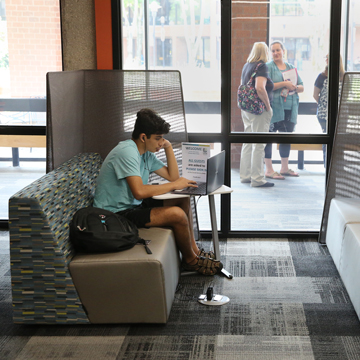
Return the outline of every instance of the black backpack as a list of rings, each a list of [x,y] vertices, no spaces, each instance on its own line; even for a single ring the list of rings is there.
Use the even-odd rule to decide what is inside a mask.
[[[77,252],[88,253],[117,252],[132,248],[139,243],[144,245],[145,249],[148,254],[152,253],[147,245],[151,241],[147,241],[139,237],[137,226],[123,216],[103,209],[89,206],[89,207],[79,209],[74,215],[70,224],[70,239],[74,247]]]

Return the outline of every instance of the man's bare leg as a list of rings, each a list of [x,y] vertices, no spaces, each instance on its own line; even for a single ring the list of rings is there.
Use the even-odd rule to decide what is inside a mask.
[[[177,246],[182,254],[183,259],[186,263],[191,264],[196,263],[198,258],[196,250],[194,252],[193,245],[194,239],[190,230],[189,223],[187,216],[183,209],[178,206],[166,206],[162,207],[156,207],[151,209],[150,218],[150,222],[145,225],[149,227],[162,226],[169,226],[173,229]],[[199,250],[196,245],[197,252]]]
[[[196,254],[200,254],[200,250],[197,245],[195,239],[194,232],[193,219],[193,215],[191,206],[190,197],[180,197],[182,198],[170,199],[164,200],[164,206],[177,206],[181,208],[185,213],[187,215],[191,240],[191,244],[193,249]]]
[[[182,254],[183,262],[183,268],[187,270],[194,271],[194,270],[204,275],[214,275],[220,272],[224,265],[219,261],[205,257],[199,257],[197,251],[194,251],[192,244],[194,240],[191,236],[191,232],[189,227],[189,223],[187,215],[181,207],[177,206],[156,207],[151,209],[150,216],[150,222],[144,225],[149,227],[160,226],[170,226],[174,232],[176,244]]]

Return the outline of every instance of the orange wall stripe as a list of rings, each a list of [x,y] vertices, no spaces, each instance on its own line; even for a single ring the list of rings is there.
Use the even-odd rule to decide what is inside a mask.
[[[111,7],[111,0],[95,0],[95,15],[96,37],[97,66],[97,69],[113,69],[113,59],[112,36],[112,30]]]

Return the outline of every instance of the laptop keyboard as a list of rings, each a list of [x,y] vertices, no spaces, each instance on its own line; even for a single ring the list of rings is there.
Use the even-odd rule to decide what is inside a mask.
[[[203,193],[201,192],[205,193],[206,191],[206,183],[200,183],[197,188],[190,187],[186,188],[186,192],[189,193]]]

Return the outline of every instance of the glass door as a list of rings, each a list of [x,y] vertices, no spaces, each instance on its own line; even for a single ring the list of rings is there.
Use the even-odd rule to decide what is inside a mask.
[[[236,94],[243,73],[245,78],[258,60],[267,62],[268,76],[274,83],[274,91],[267,92],[273,112],[269,125],[257,115],[251,115],[238,108],[237,97],[233,96],[231,100],[231,128],[234,141],[231,145],[231,187],[235,190],[231,197],[231,231],[271,231],[288,233],[302,231],[319,231],[322,214],[325,190],[327,149],[322,136],[329,134],[329,122],[327,118],[328,88],[328,71],[330,44],[330,28],[331,2],[322,0],[271,0],[270,2],[233,1],[231,6],[232,18],[231,94]],[[255,43],[265,43],[269,51],[269,58],[265,61],[259,51],[262,45],[253,47]],[[290,88],[291,74],[295,74],[294,84]],[[261,72],[262,78],[267,79],[265,73]],[[341,68],[340,82],[343,71]]]

